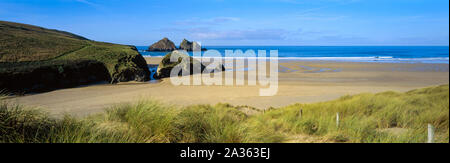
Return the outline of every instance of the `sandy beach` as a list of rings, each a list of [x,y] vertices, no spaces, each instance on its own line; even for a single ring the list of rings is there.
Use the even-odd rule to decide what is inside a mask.
[[[246,105],[255,107],[259,109],[266,109],[270,107],[279,107],[297,103],[309,103],[333,100],[345,95],[352,95],[362,93],[373,93],[387,91],[398,91],[403,92],[418,88],[449,83],[449,64],[396,63],[371,63],[349,62],[317,61],[304,61],[284,60],[279,62],[279,88],[276,96],[264,97],[259,96],[259,86],[175,86],[167,79],[156,82],[139,83],[135,82],[121,83],[116,85],[106,84],[99,84],[74,88],[57,90],[49,92],[10,98],[8,101],[28,106],[38,107],[56,116],[67,114],[83,116],[101,112],[114,105],[139,101],[145,99],[153,99],[168,104],[182,106],[197,104],[206,104],[229,103],[233,105]],[[149,58],[146,58],[148,65],[158,64],[162,58]]]

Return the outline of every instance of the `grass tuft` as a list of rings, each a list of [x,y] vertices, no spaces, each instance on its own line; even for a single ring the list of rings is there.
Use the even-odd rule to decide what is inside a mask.
[[[264,113],[258,112],[246,115],[241,109],[250,107],[242,106],[236,107],[228,104],[206,105],[196,105],[182,108],[166,105],[153,101],[143,101],[133,104],[118,105],[109,109],[104,113],[80,119],[69,116],[59,119],[50,118],[46,113],[34,109],[2,102],[0,104],[0,142],[37,143],[47,142],[52,143],[110,143],[114,142],[123,143],[213,143],[296,142],[381,143],[422,143],[427,141],[427,124],[433,124],[436,128],[436,142],[449,143],[449,85],[444,85],[410,91],[405,93],[387,92],[375,94],[363,94],[352,96],[345,96],[337,100],[312,104],[297,104],[281,108],[272,109]],[[336,113],[340,113],[340,126],[336,126]],[[300,117],[300,109],[303,109]]]

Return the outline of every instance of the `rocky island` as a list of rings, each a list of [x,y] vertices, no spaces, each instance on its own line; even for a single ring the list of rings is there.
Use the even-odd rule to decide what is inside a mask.
[[[205,51],[208,49],[202,48],[201,49],[201,45],[197,42],[194,41],[192,42],[185,39],[181,42],[179,48],[177,48],[173,42],[166,37],[155,43],[150,46],[149,47],[147,51],[154,52],[171,52],[175,50],[184,50],[190,52],[200,48],[201,51]]]
[[[181,43],[179,49],[182,50],[191,51],[198,50],[205,51],[208,49],[204,48],[201,48],[201,45],[194,41],[195,42],[191,42],[186,39],[184,39]]]
[[[177,49],[175,45],[172,41],[167,38],[163,38],[163,39],[153,44],[149,47],[147,51],[151,51],[164,52],[170,52]]]

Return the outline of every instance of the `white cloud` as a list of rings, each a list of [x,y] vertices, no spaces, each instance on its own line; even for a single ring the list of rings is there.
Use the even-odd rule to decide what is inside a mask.
[[[285,39],[286,36],[285,36],[288,32],[284,30],[280,29],[259,29],[237,30],[216,31],[212,30],[197,30],[193,29],[195,30],[190,30],[189,34],[190,34],[192,38],[200,40],[281,40]]]

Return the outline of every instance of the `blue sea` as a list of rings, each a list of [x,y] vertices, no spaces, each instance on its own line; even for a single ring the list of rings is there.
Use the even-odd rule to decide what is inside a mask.
[[[269,54],[269,50],[278,50],[278,55],[279,59],[294,60],[310,60],[333,61],[358,62],[372,62],[395,63],[444,63],[449,64],[449,46],[207,46],[203,48],[210,50],[217,50],[223,55],[225,55],[225,50],[241,50],[244,52],[248,50],[253,50],[256,52],[259,50],[267,50],[267,54]],[[164,56],[167,52],[146,52],[147,46],[137,46],[138,50],[143,56],[160,57]]]

